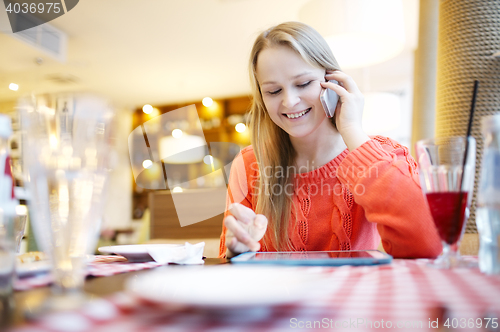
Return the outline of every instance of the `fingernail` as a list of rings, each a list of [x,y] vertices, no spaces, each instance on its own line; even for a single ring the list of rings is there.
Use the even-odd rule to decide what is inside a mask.
[[[264,220],[263,220],[260,218],[256,218],[254,221],[254,223],[257,227],[262,228],[266,227],[265,226],[265,224]]]

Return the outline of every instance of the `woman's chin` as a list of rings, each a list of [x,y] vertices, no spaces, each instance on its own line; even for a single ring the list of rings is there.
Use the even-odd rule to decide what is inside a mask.
[[[285,130],[289,135],[291,138],[295,138],[297,139],[311,137],[320,134],[320,132],[331,131],[329,130],[334,129],[334,127],[329,120],[325,116],[324,120],[319,123],[316,124],[316,126],[306,126],[302,128],[294,128],[290,130]],[[324,125],[327,124],[326,126]]]
[[[292,131],[286,132],[289,134],[290,138],[298,139],[305,138],[312,136],[316,131],[316,128],[308,130]]]

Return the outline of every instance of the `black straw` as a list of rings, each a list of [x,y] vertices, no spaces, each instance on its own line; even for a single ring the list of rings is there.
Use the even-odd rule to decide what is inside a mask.
[[[460,192],[464,191],[463,190],[463,183],[465,171],[466,162],[469,148],[469,138],[471,135],[471,133],[475,108],[476,99],[479,85],[479,81],[475,79],[474,84],[474,86],[472,99],[470,113],[468,123],[466,138],[464,155],[462,167],[462,172],[460,186]]]
[[[468,125],[466,137],[464,157],[463,159],[461,179],[459,189],[459,201],[456,203],[455,218],[456,223],[452,224],[454,229],[451,230],[450,234],[456,234],[456,231],[462,231],[456,229],[462,224],[461,220],[465,219],[465,215],[462,215],[462,211],[464,195],[464,180],[465,170],[467,158],[469,147],[469,138],[471,134],[472,125],[476,99],[478,90],[479,81],[475,80],[472,100]],[[448,244],[453,244],[452,242]]]
[[[473,119],[475,108],[475,106],[477,95],[479,85],[479,81],[475,79],[474,84],[473,95],[471,105],[471,107],[469,119],[467,132],[467,136],[468,138],[471,134]]]

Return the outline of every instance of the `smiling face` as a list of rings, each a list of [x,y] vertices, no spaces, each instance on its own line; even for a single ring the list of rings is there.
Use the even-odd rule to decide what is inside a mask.
[[[331,122],[328,121],[319,98],[322,89],[320,82],[325,81],[325,70],[311,65],[304,61],[296,52],[285,46],[273,46],[260,52],[257,60],[256,73],[265,107],[272,121],[292,137],[305,137],[316,131],[320,126],[332,127]]]

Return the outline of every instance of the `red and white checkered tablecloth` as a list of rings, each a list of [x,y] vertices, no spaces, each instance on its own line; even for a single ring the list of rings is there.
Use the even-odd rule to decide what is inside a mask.
[[[377,266],[322,268],[331,280],[327,288],[318,289],[305,301],[293,305],[252,309],[228,312],[208,311],[192,308],[167,307],[143,302],[124,292],[118,293],[110,297],[95,300],[79,310],[51,314],[11,331],[20,332],[36,331],[47,332],[74,331],[118,331],[122,332],[131,331],[151,332],[156,331],[280,331],[303,330],[311,331],[332,329],[366,331],[388,329],[411,331],[446,330],[470,331],[494,331],[500,314],[500,276],[485,276],[476,269],[439,270],[427,267],[424,260],[394,260],[392,264]],[[434,328],[436,319],[442,324],[448,320],[449,327]]]
[[[141,270],[154,268],[162,265],[156,262],[130,263],[123,256],[107,255],[92,256],[92,260],[87,267],[87,276],[100,277]],[[14,289],[19,291],[31,289],[33,288],[46,286],[52,283],[53,279],[50,273],[45,273],[23,278],[19,278],[14,281]]]

